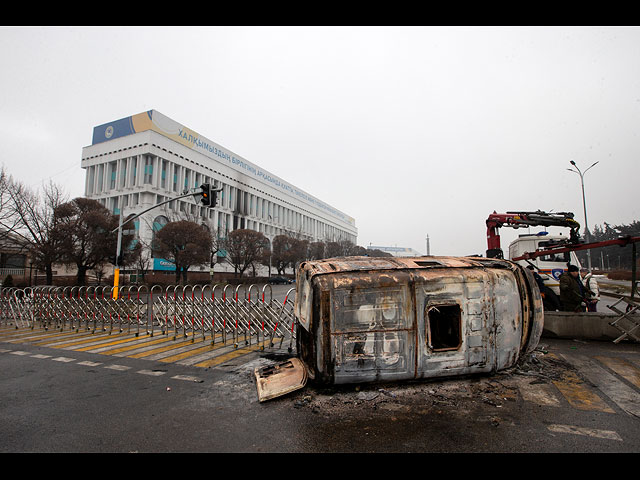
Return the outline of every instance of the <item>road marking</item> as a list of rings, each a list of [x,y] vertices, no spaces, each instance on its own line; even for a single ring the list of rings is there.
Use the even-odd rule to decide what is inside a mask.
[[[561,403],[551,390],[550,385],[539,383],[525,383],[521,381],[518,386],[518,388],[524,400],[543,406],[550,406],[559,407]]]
[[[552,381],[567,401],[575,408],[582,410],[595,410],[610,413],[615,413],[602,399],[591,390],[584,386],[584,383],[574,372],[568,371],[563,374],[563,378],[561,381],[557,380]]]
[[[194,376],[180,375],[176,375],[170,378],[174,379],[196,382],[203,382],[203,380],[199,378]]]
[[[35,358],[42,359],[50,358],[53,356],[49,355],[39,354],[35,354],[31,356],[33,357],[31,358]]]
[[[59,344],[68,340],[69,339],[65,339],[56,338],[34,343],[34,345],[41,346],[49,346],[55,348],[62,348],[62,345]],[[95,334],[89,333],[74,334],[68,332],[64,334],[56,335],[54,336],[57,337],[63,335],[66,337],[74,338],[76,343],[83,341],[86,342],[92,340],[88,339],[82,340],[77,340],[78,338],[91,337],[95,338]],[[73,345],[73,342],[69,343]]]
[[[195,364],[196,367],[210,367],[219,365],[225,362],[233,359],[259,350],[262,345],[266,344],[270,340],[266,340],[253,346],[238,349],[233,351],[226,354],[220,355],[211,359]]]
[[[93,367],[98,366],[102,364],[102,362],[97,362],[85,361],[81,361],[83,362],[78,362],[78,365],[89,366]]]
[[[126,355],[127,357],[132,358],[141,358],[150,357],[149,360],[156,360],[160,358],[169,356],[171,353],[165,353],[174,350],[183,348],[188,349],[197,348],[197,343],[193,343],[189,340],[183,341],[174,340],[175,343],[168,345],[130,355]]]
[[[207,345],[205,346],[193,349],[164,358],[158,360],[162,362],[169,363],[176,362],[185,358],[192,356],[197,355],[204,352],[208,352],[213,350],[219,348],[218,346]]]
[[[145,375],[156,376],[158,376],[163,375],[167,373],[166,371],[152,370],[141,370],[137,372],[137,373]]]
[[[640,388],[640,369],[625,360],[619,358],[596,356],[595,358],[609,368],[629,382],[639,388]]]
[[[151,337],[139,339],[141,340],[135,344],[117,347],[115,348],[106,350],[100,353],[107,355],[116,355],[121,353],[139,349],[147,347],[160,343],[164,343],[170,340],[164,337],[153,339]]]
[[[100,333],[98,335],[91,333],[80,335],[71,341],[65,340],[58,340],[55,342],[41,342],[36,345],[47,346],[51,348],[56,348],[65,349],[71,347],[78,345],[99,341],[100,337]]]
[[[87,335],[73,331],[56,332],[52,331],[33,331],[29,332],[23,332],[19,335],[14,336],[10,343],[29,343],[38,346],[44,346],[48,344],[63,341],[67,338],[74,338]]]
[[[136,337],[132,337],[128,335],[124,338],[120,338],[116,335],[117,336],[112,336],[97,338],[93,344],[79,348],[74,348],[71,350],[78,351],[93,351],[97,350],[114,345],[117,345],[122,343],[137,340],[139,339]]]
[[[42,338],[50,338],[55,336],[68,335],[68,332],[61,333],[57,333],[46,331],[37,331],[28,329],[30,330],[24,330],[16,331],[8,335],[3,335],[3,341],[10,343],[27,343],[31,340],[32,341],[36,341]]]
[[[109,369],[111,369],[119,371],[125,371],[130,369],[131,367],[120,365],[109,365],[104,367],[104,368]]]
[[[559,425],[551,425],[547,428],[551,431],[559,433],[564,433],[580,435],[613,440],[619,441],[623,441],[621,437],[614,431],[607,430],[603,430],[567,425]]]
[[[75,361],[75,359],[66,357],[58,357],[51,359],[54,361],[62,362],[67,363],[74,361]]]
[[[563,355],[563,357],[573,365],[592,383],[623,410],[628,413],[635,416],[640,417],[640,395],[631,388],[615,377],[586,356],[577,354],[575,355]]]
[[[30,353],[31,352],[19,351],[12,351],[11,354],[18,355],[29,355]]]

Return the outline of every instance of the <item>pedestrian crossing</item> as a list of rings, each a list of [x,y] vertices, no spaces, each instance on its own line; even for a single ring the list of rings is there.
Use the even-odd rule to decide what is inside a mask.
[[[62,361],[74,352],[81,352],[205,368],[221,366],[229,362],[249,361],[269,347],[269,340],[258,341],[253,337],[250,344],[225,342],[220,335],[214,337],[188,333],[178,336],[171,334],[140,335],[126,332],[117,333],[72,331],[50,331],[34,329],[17,329],[12,326],[0,326],[0,342],[6,345],[24,344],[61,350],[67,352],[58,358]],[[548,353],[547,357],[561,360],[569,366],[549,381],[536,381],[535,377],[514,375],[506,382],[518,391],[523,401],[546,407],[560,407],[567,404],[576,410],[600,412],[610,414],[623,413],[640,418],[640,352],[625,358],[616,355],[590,357],[576,353]],[[21,354],[20,350],[16,348],[15,354]]]
[[[73,331],[59,332],[31,329],[18,329],[10,326],[0,327],[0,342],[8,344],[23,344],[58,349],[70,352],[82,352],[119,357],[123,357],[207,368],[219,366],[236,359],[260,352],[270,347],[270,340],[251,338],[246,341],[241,337],[238,344],[224,340],[220,334],[216,336],[188,333],[177,336],[171,334],[139,335],[135,333],[122,332],[118,333]]]
[[[574,409],[585,411],[593,411],[614,414],[617,409],[636,417],[640,417],[640,363],[636,360],[630,360],[616,356],[605,356],[599,355],[592,358],[578,353],[562,354],[548,353],[549,357],[563,360],[568,367],[550,381],[537,381],[532,377],[514,376],[509,383],[518,390],[524,400],[541,406],[554,407],[561,407],[564,401]]]

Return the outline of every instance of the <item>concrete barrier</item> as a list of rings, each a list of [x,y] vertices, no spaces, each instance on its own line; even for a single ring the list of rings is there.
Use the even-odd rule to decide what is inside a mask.
[[[615,313],[586,312],[584,313],[562,312],[552,312],[544,311],[544,325],[542,337],[553,338],[566,338],[588,340],[612,341],[621,336],[623,332],[609,324],[621,316]],[[632,317],[636,322],[640,322],[640,315],[633,315]],[[634,341],[628,337],[624,341]],[[636,331],[636,336],[640,333]]]

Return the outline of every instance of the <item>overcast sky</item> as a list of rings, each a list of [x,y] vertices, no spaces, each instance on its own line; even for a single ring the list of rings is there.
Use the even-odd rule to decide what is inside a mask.
[[[3,166],[15,177],[37,188],[50,179],[64,186],[70,197],[83,196],[85,176],[80,166],[82,148],[91,144],[93,126],[154,109],[355,218],[359,244],[409,247],[426,254],[426,235],[433,255],[484,254],[486,249],[485,220],[489,213],[522,210],[571,211],[585,225],[579,175],[567,171],[573,159],[582,170],[599,161],[585,176],[588,224],[625,224],[640,219],[640,196],[637,188],[640,171],[640,28],[631,27],[188,27],[85,27],[0,27],[0,141]],[[510,241],[524,230],[501,229],[504,250]]]

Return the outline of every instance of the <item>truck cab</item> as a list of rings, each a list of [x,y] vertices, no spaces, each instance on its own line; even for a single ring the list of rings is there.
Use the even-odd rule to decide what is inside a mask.
[[[546,286],[550,288],[556,295],[559,295],[559,279],[561,274],[567,270],[569,264],[576,265],[579,269],[581,266],[575,252],[563,252],[565,253],[553,254],[539,257],[529,260],[519,260],[516,262],[524,266],[533,265],[536,271],[542,278]],[[527,252],[531,253],[543,248],[556,246],[560,247],[568,241],[568,237],[560,235],[548,235],[546,231],[535,234],[525,234],[521,235],[509,245],[509,259],[517,258]]]

